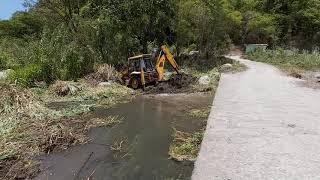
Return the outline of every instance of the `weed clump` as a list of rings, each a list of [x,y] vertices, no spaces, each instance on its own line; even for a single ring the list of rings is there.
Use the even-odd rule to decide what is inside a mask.
[[[248,68],[246,65],[237,61],[234,61],[231,68],[230,68],[229,72],[232,73],[236,73],[246,71]]]
[[[203,132],[188,133],[180,131],[174,129],[173,135],[172,135],[174,139],[172,144],[170,145],[169,152],[169,157],[173,159],[180,162],[183,161],[195,161],[196,158],[199,152],[201,143],[203,138]]]
[[[189,115],[196,118],[200,118],[205,119],[203,118],[208,118],[208,117],[210,113],[210,108],[206,108],[202,109],[192,109],[189,113],[188,111],[188,115]]]

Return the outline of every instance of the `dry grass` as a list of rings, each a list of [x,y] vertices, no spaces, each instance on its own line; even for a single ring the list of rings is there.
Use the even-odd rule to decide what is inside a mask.
[[[66,96],[62,97],[56,94],[53,86],[49,87],[50,88],[43,90],[45,91],[40,90],[39,96],[43,101],[48,102],[78,102],[91,101],[95,101],[95,103],[102,104],[107,106],[116,104],[116,103],[132,99],[140,93],[129,88],[121,85],[117,83],[112,83],[108,86],[93,86],[82,80],[78,82],[64,82],[71,86],[75,89],[77,89],[77,93],[71,93]]]
[[[102,64],[97,68],[96,72],[93,73],[89,75],[85,78],[90,84],[95,86],[102,82],[114,81],[118,81],[122,78],[118,78],[120,77],[119,71],[118,73],[113,66],[106,64]]]
[[[124,138],[121,138],[117,140],[116,139],[110,147],[110,151],[111,150],[115,152],[124,152],[127,148],[128,142],[128,138],[126,137],[122,137]]]
[[[42,153],[48,153],[68,148],[73,145],[80,144],[87,142],[86,134],[90,128],[100,126],[111,126],[121,121],[118,117],[109,117],[101,119],[90,119],[83,113],[88,111],[86,106],[76,111],[57,111],[46,108],[43,102],[34,96],[30,91],[9,85],[0,84],[0,99],[1,103],[0,110],[0,177],[4,177],[4,179],[25,179],[33,177],[38,170],[37,163],[30,160],[33,157]]]
[[[60,96],[65,96],[69,94],[70,93],[70,89],[67,82],[63,81],[56,81],[58,82],[54,82],[56,83],[52,85],[52,88],[55,93]]]

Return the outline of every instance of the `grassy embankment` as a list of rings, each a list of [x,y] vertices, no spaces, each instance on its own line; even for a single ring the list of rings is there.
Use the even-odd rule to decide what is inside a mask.
[[[237,61],[225,58],[217,58],[219,59],[215,62],[204,64],[206,63],[200,63],[189,65],[191,64],[183,65],[182,68],[181,72],[187,74],[191,74],[195,77],[196,81],[191,84],[191,88],[192,92],[208,92],[215,93],[216,89],[218,86],[220,78],[221,73],[236,73],[241,72],[247,70],[247,66]],[[202,77],[206,77],[204,76],[208,77],[209,83],[207,84],[203,84],[196,82]],[[230,64],[233,66],[229,67],[223,67],[224,64]]]
[[[59,97],[54,91],[52,86],[48,87],[27,89],[12,85],[1,83],[0,86],[0,144],[0,177],[7,179],[23,179],[32,177],[37,174],[39,170],[39,163],[31,159],[36,156],[45,153],[62,150],[78,144],[82,144],[87,142],[86,134],[91,127],[111,126],[120,122],[121,118],[111,116],[103,119],[91,118],[89,117],[90,108],[98,103],[107,106],[111,106],[120,101],[124,101],[134,96],[136,92],[126,87],[116,84],[112,84],[109,86],[92,86],[84,82],[80,83],[75,83],[79,91],[72,95],[70,94],[65,97]],[[76,101],[80,102],[76,106],[55,110],[46,107],[46,103],[53,100],[58,101]],[[81,103],[88,100],[94,101],[89,105]]]
[[[301,78],[301,74],[302,74],[306,71],[310,71],[319,70],[320,68],[320,52],[316,50],[311,52],[304,51],[300,52],[297,50],[291,50],[275,49],[277,50],[258,51],[251,53],[247,55],[248,58],[257,61],[272,64],[278,67],[290,75]]]

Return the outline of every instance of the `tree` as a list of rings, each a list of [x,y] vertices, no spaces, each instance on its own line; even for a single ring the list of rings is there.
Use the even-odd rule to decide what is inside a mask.
[[[9,20],[0,21],[0,37],[3,36],[19,38],[26,38],[31,36],[36,37],[38,38],[41,33],[42,29],[42,23],[40,19],[38,17],[31,13],[21,12],[17,12],[12,16],[13,17]]]

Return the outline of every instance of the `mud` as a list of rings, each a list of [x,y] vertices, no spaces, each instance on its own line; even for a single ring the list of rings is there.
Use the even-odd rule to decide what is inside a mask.
[[[118,115],[123,117],[123,123],[117,125],[112,128],[95,128],[90,131],[89,135],[91,140],[88,144],[72,148],[65,152],[39,157],[42,163],[42,172],[36,179],[62,180],[79,179],[101,179],[124,180],[148,180],[152,179],[157,180],[170,179],[190,179],[193,168],[193,163],[187,162],[179,163],[168,159],[168,152],[172,137],[173,127],[186,132],[193,132],[203,127],[205,123],[203,120],[188,116],[186,112],[192,109],[211,105],[212,100],[212,96],[205,94],[183,94],[179,95],[165,94],[160,95],[151,95],[139,97],[130,103],[124,104],[120,104],[112,109],[108,109],[104,107],[97,107],[94,111],[93,116],[99,118],[112,115]]]
[[[310,72],[307,72],[302,75],[301,76],[301,81],[298,81],[297,83],[299,86],[306,87],[319,90],[320,88],[320,79],[318,78],[319,72],[314,72],[308,71]]]
[[[146,88],[145,92],[148,94],[170,93],[183,93],[192,92],[192,85],[196,84],[198,81],[198,77],[196,77],[190,74],[180,73],[182,74],[175,74],[171,76],[168,80],[161,82],[158,84],[154,86],[150,86]]]
[[[40,172],[40,165],[38,162],[34,162],[30,161],[29,162],[17,159],[10,158],[12,159],[8,159],[5,161],[0,161],[0,179],[25,179],[31,179],[32,177],[36,177]],[[28,168],[25,167],[27,166]]]

